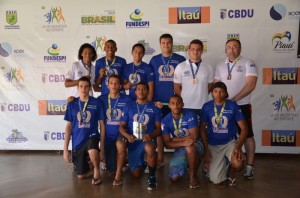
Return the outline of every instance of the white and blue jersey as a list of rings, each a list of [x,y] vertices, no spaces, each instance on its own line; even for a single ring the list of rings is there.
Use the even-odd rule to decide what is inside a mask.
[[[100,135],[98,131],[98,121],[103,119],[103,109],[101,106],[101,102],[95,98],[90,96],[86,106],[84,109],[85,103],[79,100],[81,99],[76,98],[71,102],[67,104],[67,109],[64,118],[64,120],[68,121],[72,123],[72,133],[71,131],[72,139],[72,150],[76,150],[80,148],[89,138],[93,137],[100,138]]]
[[[189,110],[183,109],[182,112],[182,123],[179,130],[176,130],[174,126],[172,113],[170,113],[163,118],[162,121],[162,135],[165,135],[170,134],[171,138],[188,136],[189,134],[189,129],[196,128],[198,128],[198,120],[196,114]],[[178,127],[179,126],[180,118],[179,119],[175,119],[176,127]]]
[[[109,144],[115,142],[119,136],[119,132],[120,120],[122,113],[123,109],[127,104],[131,102],[131,98],[130,97],[125,95],[126,94],[120,94],[118,98],[114,99],[110,97],[111,109],[109,108],[108,95],[107,93],[106,95],[102,95],[97,98],[101,101],[104,111],[104,118],[106,130],[105,131],[105,144]]]
[[[165,57],[161,54],[159,54],[155,56],[153,56],[149,63],[149,64],[152,68],[154,73],[154,80],[155,84],[154,93],[154,101],[159,101],[164,103],[168,103],[169,99],[173,94],[174,96],[173,86],[173,82],[174,72],[177,65],[182,62],[186,60],[185,57],[175,53],[173,53],[171,57]]]
[[[135,85],[141,82],[147,83],[152,82],[154,81],[154,77],[152,68],[147,64],[147,63],[143,62],[138,66],[135,66],[133,63],[127,64],[125,68],[124,67],[123,78],[124,79],[128,81],[132,84]],[[129,89],[129,96],[134,100],[136,100],[135,90],[136,86],[134,86]]]
[[[207,130],[208,144],[213,145],[222,145],[226,144],[232,140],[237,138],[238,129],[237,125],[237,121],[243,120],[245,118],[244,117],[239,106],[234,102],[226,99],[226,103],[224,111],[219,123],[216,122],[216,117],[214,111],[214,100],[211,100],[203,105],[201,113],[201,117],[200,120],[208,124],[207,126]],[[217,113],[218,117],[219,116],[223,105],[216,105]]]
[[[96,61],[95,72],[95,79],[97,79],[98,78],[100,74],[99,73],[100,69],[104,68],[104,69],[108,70],[107,72],[107,76],[106,76],[102,79],[101,86],[101,93],[102,95],[107,94],[109,94],[109,89],[107,88],[108,80],[109,76],[114,75],[112,74],[120,76],[122,79],[124,67],[127,65],[125,64],[127,64],[125,59],[121,57],[117,56],[115,56],[115,60],[114,64],[113,61],[108,61],[108,63],[109,67],[105,67],[107,66],[106,61],[106,57],[103,57],[99,59]]]

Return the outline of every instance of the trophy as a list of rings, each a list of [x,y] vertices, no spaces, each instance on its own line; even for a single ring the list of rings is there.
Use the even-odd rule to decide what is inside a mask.
[[[143,123],[135,121],[133,123],[133,134],[136,138],[138,140],[143,140],[143,137],[146,133],[146,127]]]

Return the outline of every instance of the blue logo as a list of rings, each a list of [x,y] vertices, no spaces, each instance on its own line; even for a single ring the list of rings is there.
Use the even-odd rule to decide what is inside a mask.
[[[134,12],[132,12],[129,16],[129,17],[131,21],[126,22],[126,28],[149,28],[150,24],[150,23],[151,22],[142,20],[142,18],[144,14],[140,9],[135,9]]]
[[[272,19],[278,21],[284,18],[282,17],[286,17],[285,16],[287,12],[287,11],[284,5],[282,4],[276,4],[272,6],[270,10],[270,15]]]

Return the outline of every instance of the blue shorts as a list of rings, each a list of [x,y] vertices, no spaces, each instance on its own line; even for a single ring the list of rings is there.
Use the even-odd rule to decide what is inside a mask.
[[[185,174],[186,170],[188,167],[188,162],[185,150],[185,147],[181,147],[183,148],[176,149],[174,153],[170,162],[169,173],[169,177],[172,178],[182,176]],[[195,143],[196,148],[198,152],[199,156],[203,154],[204,150],[202,142],[199,140],[198,139]]]

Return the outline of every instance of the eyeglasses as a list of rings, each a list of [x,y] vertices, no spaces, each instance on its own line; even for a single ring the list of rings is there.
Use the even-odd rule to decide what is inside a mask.
[[[240,48],[241,47],[235,45],[231,47],[229,46],[225,47],[226,50],[236,50]]]

